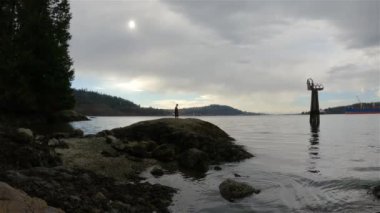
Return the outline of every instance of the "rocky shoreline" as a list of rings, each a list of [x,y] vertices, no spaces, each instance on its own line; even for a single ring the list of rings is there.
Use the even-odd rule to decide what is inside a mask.
[[[172,197],[176,190],[170,187],[146,182],[138,175],[149,167],[155,166],[151,173],[157,177],[168,172],[175,172],[184,169],[204,173],[213,165],[225,162],[238,161],[254,156],[247,152],[241,147],[233,143],[233,139],[220,129],[210,123],[195,119],[159,119],[151,121],[142,122],[126,127],[102,131],[95,135],[84,135],[80,129],[69,132],[57,132],[43,135],[35,134],[29,129],[23,128],[0,127],[0,180],[3,184],[4,189],[20,190],[20,196],[26,194],[39,202],[37,207],[61,212],[168,212],[168,207],[172,201]],[[0,211],[11,202],[17,202],[12,200],[0,201]],[[19,207],[23,205],[14,205]]]

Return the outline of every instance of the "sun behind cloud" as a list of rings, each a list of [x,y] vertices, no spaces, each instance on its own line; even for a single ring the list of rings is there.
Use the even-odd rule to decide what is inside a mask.
[[[127,24],[128,28],[128,29],[132,30],[136,29],[136,24],[135,20],[131,20],[133,19],[129,20]]]

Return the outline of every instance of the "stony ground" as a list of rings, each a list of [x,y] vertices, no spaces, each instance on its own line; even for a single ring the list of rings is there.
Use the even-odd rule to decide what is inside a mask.
[[[25,192],[30,196],[41,202],[46,201],[49,206],[60,208],[67,212],[168,212],[167,208],[170,204],[172,197],[176,190],[169,187],[156,184],[143,183],[138,177],[138,173],[151,164],[143,162],[134,162],[126,158],[105,158],[101,153],[104,149],[105,139],[101,138],[89,140],[78,137],[69,139],[73,134],[63,134],[41,135],[37,136],[27,129],[0,128],[0,181]],[[57,153],[55,150],[71,150]],[[4,205],[16,202],[11,200]],[[31,212],[38,212],[37,208]],[[93,147],[87,151],[86,148]],[[23,203],[28,206],[28,203]],[[35,207],[40,208],[40,205]]]

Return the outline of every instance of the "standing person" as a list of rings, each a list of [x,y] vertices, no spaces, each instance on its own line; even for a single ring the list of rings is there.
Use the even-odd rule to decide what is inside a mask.
[[[175,118],[178,118],[179,117],[178,104],[176,104],[174,111]]]

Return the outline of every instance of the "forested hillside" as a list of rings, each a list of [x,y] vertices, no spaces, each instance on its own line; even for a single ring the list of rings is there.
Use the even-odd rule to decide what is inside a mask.
[[[351,108],[379,108],[380,106],[380,102],[374,102],[372,103],[357,103],[350,105],[343,106],[331,107],[324,110],[325,114],[343,114],[347,111],[345,110],[350,107]]]
[[[80,113],[87,115],[94,116],[169,116],[173,115],[173,109],[165,109],[145,108],[138,105],[130,101],[117,97],[86,90],[74,90],[74,93],[76,101],[75,110]],[[208,105],[210,106],[187,108],[179,108],[180,116],[199,116],[206,115],[204,116],[225,115],[256,115],[257,113],[244,112],[240,110],[233,108],[229,106],[221,105]]]
[[[80,113],[87,115],[100,116],[129,116],[138,115],[145,116],[156,115],[168,115],[171,113],[167,110],[158,109],[150,108],[143,108],[130,101],[117,97],[86,90],[74,90],[74,93],[76,101],[75,110]]]

